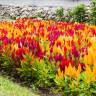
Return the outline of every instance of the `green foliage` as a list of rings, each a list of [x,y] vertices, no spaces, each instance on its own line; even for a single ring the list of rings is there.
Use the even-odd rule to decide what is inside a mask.
[[[56,83],[58,87],[57,90],[55,88],[55,92],[62,94],[62,96],[95,96],[96,94],[96,82],[95,81],[87,82],[86,80],[87,78],[86,74],[82,72],[79,77],[80,78],[75,79],[71,78],[72,77],[66,76],[64,77],[59,79],[55,79],[55,83]]]
[[[91,24],[96,25],[96,0],[91,0],[91,6],[89,8],[87,7],[83,4],[81,4],[72,9],[68,9],[64,14],[64,9],[62,7],[56,10],[56,16],[57,16],[56,20],[62,20],[68,22],[83,22]]]
[[[57,9],[56,12],[57,19],[62,20],[64,16],[64,8],[61,7]]]
[[[49,88],[47,87],[54,85],[55,71],[55,67],[54,62],[50,64],[50,62],[46,59],[44,60],[39,60],[41,61],[37,60],[35,62],[34,67],[35,71],[38,76],[38,78],[36,82],[36,86],[42,87],[47,88],[45,87]]]
[[[1,59],[2,63],[1,65],[5,71],[6,70],[8,72],[10,72],[11,71],[14,64],[14,62],[11,58],[6,56],[7,55],[3,55]]]
[[[16,16],[11,16],[10,19],[12,20],[16,20]]]
[[[35,69],[33,69],[33,65],[31,61],[32,61],[32,57],[31,59],[29,55],[28,57],[27,53],[25,56],[24,54],[24,59],[27,61],[21,61],[20,66],[21,67],[17,68],[17,72],[20,74],[20,78],[21,76],[24,80],[25,81],[30,83],[31,82],[33,81],[31,80],[35,80],[36,76],[36,74],[34,72]]]
[[[0,59],[0,64],[1,68],[7,72],[9,74],[13,69],[14,63],[13,59],[12,59],[10,54],[8,55],[6,55],[6,51],[4,54],[1,54]]]
[[[68,9],[65,16],[64,21],[68,22],[72,22],[73,20],[73,13],[71,9]]]
[[[92,0],[91,5],[91,17],[90,15],[91,19],[90,17],[91,23],[92,24],[96,25],[96,0]]]
[[[37,16],[38,15],[37,17],[44,19],[45,17],[43,12],[38,12]]]
[[[50,63],[47,59],[41,60],[37,59],[33,61],[32,60],[30,57],[31,56],[26,55],[23,57],[27,60],[25,62],[21,61],[21,67],[19,68],[17,68],[17,70],[21,77],[26,81],[30,83],[30,82],[34,82],[37,87],[42,87],[47,88],[45,87],[49,88],[48,87],[53,85],[54,81],[53,83],[55,76],[55,66],[54,61],[51,65]]]
[[[79,5],[73,9],[73,15],[74,21],[79,22],[86,22],[87,21],[86,16],[87,18],[86,7],[84,4],[81,4]]]

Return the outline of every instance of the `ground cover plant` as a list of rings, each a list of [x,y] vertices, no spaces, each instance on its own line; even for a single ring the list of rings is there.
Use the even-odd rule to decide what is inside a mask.
[[[27,84],[33,84],[37,88],[46,90],[55,94],[60,94],[63,96],[78,96],[95,96],[96,94],[96,41],[96,26],[94,25],[89,25],[84,23],[70,22],[60,22],[62,21],[57,22],[52,20],[46,21],[48,20],[37,20],[29,18],[21,18],[14,21],[0,21],[0,70],[3,70],[9,74],[13,75],[17,78],[22,80],[20,81],[26,81]]]

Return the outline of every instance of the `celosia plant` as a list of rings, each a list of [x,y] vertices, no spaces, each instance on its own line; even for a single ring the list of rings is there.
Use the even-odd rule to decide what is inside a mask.
[[[57,85],[60,90],[62,94],[72,95],[73,94],[77,95],[80,93],[80,89],[83,92],[81,87],[83,86],[85,88],[84,95],[88,94],[85,91],[88,91],[90,88],[87,90],[84,86],[92,84],[96,82],[96,48],[96,26],[89,25],[87,24],[67,22],[57,22],[50,20],[51,21],[41,20],[36,20],[25,18],[20,18],[13,22],[3,21],[0,22],[0,60],[1,68],[5,69],[7,68],[7,72],[9,71],[8,70],[13,71],[15,70],[15,74],[19,74],[21,78],[22,77],[25,78],[26,76],[26,80],[39,82],[35,84],[40,87],[40,85],[46,87]],[[91,90],[90,94],[95,92]],[[25,58],[27,54],[28,58]],[[54,62],[54,67],[53,65]],[[65,86],[68,85],[67,87]]]

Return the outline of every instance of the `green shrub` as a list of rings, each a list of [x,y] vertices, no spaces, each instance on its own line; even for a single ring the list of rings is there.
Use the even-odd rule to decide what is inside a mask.
[[[88,14],[87,15],[86,6],[83,4],[81,4],[77,6],[73,9],[73,15],[74,21],[79,22],[86,22],[87,20],[87,18],[86,18]]]
[[[68,22],[72,22],[73,20],[73,13],[71,9],[68,9],[64,18],[64,21]]]
[[[58,87],[56,91],[56,88],[54,91],[58,93],[62,94],[62,96],[96,96],[96,82],[93,81],[92,83],[92,81],[88,83],[88,81],[87,83],[85,79],[87,78],[85,74],[83,73],[82,72],[77,80],[72,78],[68,76],[66,76],[60,79],[55,79],[55,81]]]
[[[57,9],[56,12],[56,16],[58,20],[62,20],[64,16],[64,8],[61,7]]]
[[[37,15],[37,17],[44,19],[45,17],[43,12],[38,12]]]
[[[38,77],[36,82],[36,86],[40,87],[47,88],[54,85],[55,73],[56,75],[55,69],[57,68],[54,68],[55,66],[54,62],[50,64],[50,62],[46,59],[44,60],[39,60],[41,61],[37,60],[35,61],[34,68],[37,75],[38,73]]]
[[[54,61],[51,65],[50,63],[47,59],[41,60],[37,59],[33,61],[31,57],[27,55],[23,56],[25,57],[26,61],[21,61],[21,65],[20,63],[21,67],[19,68],[17,68],[17,70],[20,75],[24,80],[27,84],[27,82],[30,83],[34,82],[37,87],[39,87],[48,88],[48,87],[53,85],[54,81],[53,83],[55,76],[55,67],[54,69],[55,66]]]
[[[92,24],[96,25],[96,0],[92,0],[91,5],[91,17],[90,15],[91,19],[90,17],[91,23]]]
[[[32,60],[32,58],[26,54],[25,56],[24,54],[24,61],[23,59],[20,63],[20,67],[16,69],[18,70],[17,71],[21,78],[23,78],[24,81],[29,83],[33,81],[33,83],[36,78],[37,73],[36,75],[34,72],[35,69],[33,69],[33,63],[31,62]]]
[[[14,65],[14,61],[11,57],[12,53],[11,55],[11,52],[7,51],[10,49],[8,48],[6,48],[6,51],[2,54],[0,54],[0,65],[1,69],[5,70],[9,75],[10,71],[11,73],[12,71],[14,68],[13,69]],[[14,71],[15,71],[15,70],[14,69]]]

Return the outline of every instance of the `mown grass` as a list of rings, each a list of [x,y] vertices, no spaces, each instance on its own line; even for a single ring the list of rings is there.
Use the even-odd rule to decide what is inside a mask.
[[[19,85],[15,83],[14,83],[10,80],[9,80],[6,78],[0,75],[0,96],[40,96],[32,92],[32,90],[27,89],[29,88],[22,87]]]

